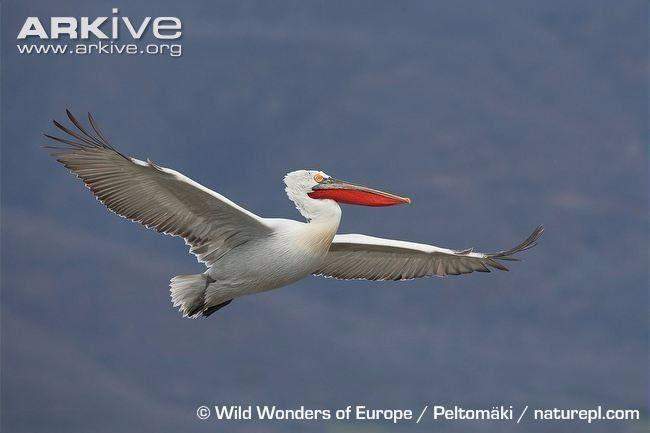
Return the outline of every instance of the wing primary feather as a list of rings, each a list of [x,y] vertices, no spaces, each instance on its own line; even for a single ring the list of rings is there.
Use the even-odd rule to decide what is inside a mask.
[[[83,150],[85,146],[84,145],[84,144],[54,136],[47,134],[42,134],[46,137],[53,140],[72,146],[77,150]],[[63,147],[49,146],[44,146],[44,147],[52,149],[66,150],[67,149]]]
[[[68,109],[66,109],[66,114],[68,118],[79,130],[81,132],[86,136],[90,138],[95,144],[100,145],[102,144],[100,140],[88,133],[81,123],[76,119]]]
[[[501,260],[509,260],[513,254],[520,252],[525,251],[537,245],[537,242],[545,230],[542,224],[533,231],[529,237],[518,245],[511,249],[490,254],[485,255],[491,258],[497,258]]]
[[[84,143],[90,146],[95,146],[99,144],[91,137],[90,138],[86,135],[85,137],[80,135],[74,131],[71,130],[57,121],[52,119],[53,124],[59,129],[64,132],[74,137]]]
[[[74,131],[57,121],[53,120],[54,125],[59,129],[69,135],[82,142],[79,143],[45,134],[44,135],[48,138],[73,146],[78,150],[84,150],[96,148],[103,148],[111,151],[125,159],[129,160],[131,159],[120,152],[111,145],[105,136],[98,127],[96,122],[90,113],[88,113],[89,122],[96,136],[90,133],[68,109],[66,109],[66,115],[79,132]]]
[[[88,115],[88,119],[91,126],[94,131],[103,143],[111,149],[117,151],[110,144],[109,140],[107,139],[100,129],[91,113],[89,111]]]

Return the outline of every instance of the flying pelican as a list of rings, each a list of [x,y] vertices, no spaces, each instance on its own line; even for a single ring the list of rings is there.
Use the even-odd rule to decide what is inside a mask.
[[[190,250],[207,269],[201,274],[174,276],[170,283],[171,300],[184,316],[193,318],[210,315],[239,297],[285,286],[312,274],[339,279],[388,280],[407,280],[421,277],[455,275],[477,272],[490,272],[490,267],[507,271],[501,260],[518,260],[512,255],[535,246],[543,231],[543,226],[538,226],[527,239],[512,249],[489,254],[475,252],[471,249],[455,250],[423,244],[385,239],[358,234],[337,234],[341,216],[340,203],[379,207],[411,203],[408,198],[338,180],[321,171],[301,170],[290,172],[284,178],[286,193],[307,222],[257,216],[223,196],[201,185],[176,171],[162,167],[149,160],[145,162],[125,155],[112,146],[101,131],[90,113],[88,130],[66,109],[67,116],[77,130],[71,129],[54,120],[54,125],[69,136],[64,138],[43,134],[58,143],[46,146],[57,160],[84,182],[97,199],[118,215],[169,235],[183,237]]]

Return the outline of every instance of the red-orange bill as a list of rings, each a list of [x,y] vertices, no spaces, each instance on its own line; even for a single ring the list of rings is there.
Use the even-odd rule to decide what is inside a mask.
[[[308,194],[311,198],[318,199],[331,199],[340,203],[360,205],[377,207],[411,203],[411,199],[380,191],[336,180],[330,178],[327,182],[314,186],[313,191]]]

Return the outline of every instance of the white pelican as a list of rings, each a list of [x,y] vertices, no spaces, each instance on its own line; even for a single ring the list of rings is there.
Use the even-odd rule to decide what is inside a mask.
[[[99,201],[119,215],[165,234],[182,237],[189,246],[190,250],[207,269],[201,274],[174,276],[170,282],[171,302],[187,317],[209,316],[238,297],[282,287],[312,274],[340,279],[391,280],[407,280],[420,277],[455,275],[477,272],[490,272],[489,267],[507,270],[498,260],[516,260],[512,255],[535,246],[544,229],[541,225],[523,242],[512,249],[491,254],[477,253],[471,249],[455,250],[423,244],[378,238],[359,234],[337,234],[341,216],[340,203],[374,206],[387,206],[410,203],[410,199],[335,179],[321,171],[309,170],[294,171],[285,175],[286,193],[307,222],[273,218],[261,218],[221,195],[193,181],[179,172],[124,155],[111,146],[89,113],[90,132],[66,109],[68,117],[77,129],[71,129],[54,121],[54,125],[70,136],[64,139],[44,134],[60,144],[45,147],[53,149],[52,155],[85,183]]]

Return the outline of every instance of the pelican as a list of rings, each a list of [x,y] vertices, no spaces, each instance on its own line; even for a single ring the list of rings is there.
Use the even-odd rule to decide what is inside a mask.
[[[144,161],[124,155],[110,144],[89,112],[86,127],[66,110],[72,129],[54,120],[54,126],[67,135],[65,139],[45,134],[53,143],[45,146],[59,162],[84,182],[98,200],[114,213],[162,233],[183,238],[199,262],[207,268],[200,274],[174,276],[170,282],[171,302],[186,318],[207,317],[239,297],[285,286],[310,275],[346,280],[408,280],[421,277],[467,274],[475,271],[490,272],[490,268],[508,271],[501,261],[517,260],[514,255],[535,246],[543,231],[543,226],[537,227],[528,238],[514,248],[494,253],[478,253],[471,249],[455,250],[417,243],[386,239],[359,234],[337,234],[341,216],[341,203],[377,207],[411,203],[408,198],[336,179],[319,170],[299,170],[288,173],[284,178],[286,194],[307,222],[275,218],[262,218],[178,172],[158,165],[150,160]]]

